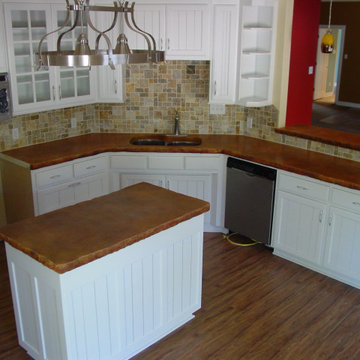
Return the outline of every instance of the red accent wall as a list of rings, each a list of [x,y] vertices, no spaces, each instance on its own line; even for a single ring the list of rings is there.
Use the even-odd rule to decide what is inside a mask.
[[[294,0],[294,9],[292,35],[290,59],[290,65],[286,125],[287,126],[298,124],[305,124],[310,125],[313,99],[314,77],[317,50],[318,32],[320,16],[321,0]],[[312,75],[308,74],[309,66],[313,66],[314,71]]]

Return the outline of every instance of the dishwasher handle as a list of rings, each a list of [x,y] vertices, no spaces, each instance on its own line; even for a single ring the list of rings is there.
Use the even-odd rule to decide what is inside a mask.
[[[276,169],[268,168],[268,167],[253,163],[234,158],[230,157],[229,157],[227,161],[227,167],[236,170],[240,170],[247,174],[247,175],[254,176],[256,175],[262,177],[267,178],[271,180],[276,180]]]

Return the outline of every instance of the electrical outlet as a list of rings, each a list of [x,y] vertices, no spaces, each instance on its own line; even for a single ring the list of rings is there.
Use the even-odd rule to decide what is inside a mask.
[[[253,118],[251,117],[247,117],[247,128],[252,128],[253,124]]]
[[[217,115],[224,115],[225,113],[225,104],[210,104],[210,114]]]
[[[72,119],[71,117],[71,128],[76,128],[77,126],[77,120],[74,116]]]
[[[12,130],[12,134],[13,140],[15,140],[19,139],[19,135],[18,128],[13,128]]]

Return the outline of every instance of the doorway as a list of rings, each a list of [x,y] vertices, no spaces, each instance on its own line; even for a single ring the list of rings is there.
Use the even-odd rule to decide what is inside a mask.
[[[321,41],[327,30],[327,26],[320,25],[319,30],[317,52],[315,75],[313,100],[318,102],[331,103],[337,103],[338,98],[341,70],[343,47],[345,36],[345,26],[332,26],[331,29],[335,40],[333,53],[329,54],[325,54],[321,52]]]

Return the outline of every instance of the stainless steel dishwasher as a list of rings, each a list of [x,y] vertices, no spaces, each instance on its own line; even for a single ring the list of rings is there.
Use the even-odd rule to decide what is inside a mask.
[[[225,212],[225,227],[231,232],[235,232],[267,245],[271,245],[271,233],[275,185],[276,177],[276,170],[260,165],[229,157],[227,161],[226,201]]]

